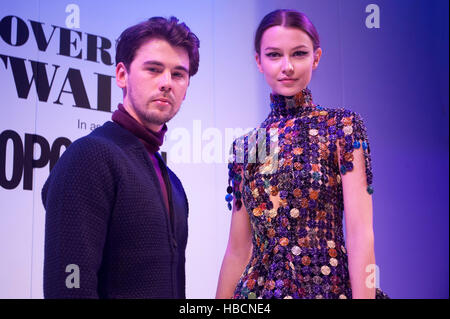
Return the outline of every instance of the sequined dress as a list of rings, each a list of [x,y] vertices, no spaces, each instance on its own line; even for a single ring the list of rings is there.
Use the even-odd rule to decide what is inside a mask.
[[[352,298],[343,230],[343,195],[341,175],[353,169],[353,151],[362,147],[366,166],[367,192],[373,194],[370,150],[364,123],[357,113],[344,109],[330,109],[314,105],[310,91],[307,87],[294,97],[289,98],[271,94],[271,112],[258,128],[234,141],[229,166],[229,182],[227,199],[229,210],[234,199],[238,209],[243,203],[249,215],[252,232],[253,249],[251,258],[238,282],[233,298]],[[387,294],[376,288],[376,298],[388,298]]]

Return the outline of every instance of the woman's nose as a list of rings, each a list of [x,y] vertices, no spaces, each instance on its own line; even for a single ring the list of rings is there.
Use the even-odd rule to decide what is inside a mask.
[[[283,61],[282,71],[283,73],[289,75],[287,74],[292,74],[294,70],[293,64],[291,62],[289,58],[285,58]]]

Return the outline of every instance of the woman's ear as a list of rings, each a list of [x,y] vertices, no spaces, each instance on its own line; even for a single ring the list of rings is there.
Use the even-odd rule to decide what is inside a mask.
[[[314,68],[315,70],[318,66],[322,53],[322,49],[320,47],[318,48],[317,48],[314,54],[313,70]]]
[[[261,66],[261,62],[260,55],[257,53],[255,53],[255,58],[257,66],[260,72],[263,73],[262,67]]]

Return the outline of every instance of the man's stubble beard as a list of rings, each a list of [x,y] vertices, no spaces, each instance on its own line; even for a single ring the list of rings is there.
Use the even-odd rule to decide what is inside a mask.
[[[146,123],[156,125],[163,125],[171,120],[178,112],[180,108],[177,110],[174,109],[174,106],[170,105],[170,111],[168,112],[156,110],[149,107],[147,109],[143,110],[137,110],[138,116]],[[148,105],[152,102],[150,102],[146,105]]]

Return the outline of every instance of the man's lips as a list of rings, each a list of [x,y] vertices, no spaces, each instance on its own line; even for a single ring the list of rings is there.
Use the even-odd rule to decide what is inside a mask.
[[[166,98],[157,98],[152,100],[154,101],[152,102],[156,102],[164,105],[170,105],[172,104],[171,100],[170,100]]]

